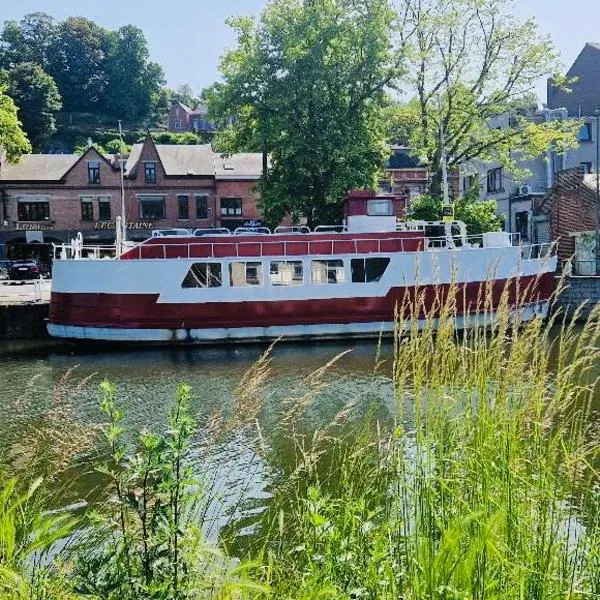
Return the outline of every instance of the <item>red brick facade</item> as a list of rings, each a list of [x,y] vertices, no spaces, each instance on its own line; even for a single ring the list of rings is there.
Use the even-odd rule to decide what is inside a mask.
[[[564,261],[572,258],[575,253],[575,233],[594,231],[597,227],[596,218],[596,194],[594,185],[591,181],[595,176],[585,175],[582,169],[578,168],[563,171],[558,173],[554,184],[550,192],[541,202],[537,212],[549,216],[551,239],[557,243],[557,250],[559,258]]]
[[[73,156],[69,169],[51,171],[45,164],[42,156],[24,157],[22,166],[0,166],[0,243],[25,242],[32,232],[42,232],[44,241],[67,241],[81,230],[86,240],[114,240],[114,220],[121,212],[120,168],[117,159],[101,155],[92,147],[82,157]],[[196,168],[185,170],[191,159],[181,167],[175,168],[176,174],[167,174],[160,152],[166,153],[165,147],[156,147],[149,137],[136,154],[134,166],[127,161],[124,180],[126,218],[131,239],[145,239],[154,228],[181,227],[191,229],[221,226],[225,220],[228,226],[238,226],[260,217],[256,206],[257,196],[254,190],[260,173],[250,174],[246,171],[237,178],[234,170],[224,181],[215,173],[211,147],[169,147],[169,168],[173,170],[173,156],[195,156],[191,152],[198,152],[203,162]],[[155,164],[154,182],[147,181],[145,163]],[[47,163],[69,164],[69,156],[48,157]],[[221,198],[238,208],[224,210],[234,214],[222,215]],[[98,182],[91,182],[90,165],[99,167]],[[153,202],[159,206],[150,217],[145,212]],[[260,164],[260,155],[251,165]]]

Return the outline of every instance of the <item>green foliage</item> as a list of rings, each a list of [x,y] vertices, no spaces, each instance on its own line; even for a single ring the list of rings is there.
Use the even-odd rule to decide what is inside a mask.
[[[146,39],[141,29],[131,25],[127,25],[110,34],[109,39],[110,46],[105,64],[106,77],[107,81],[105,95],[106,109],[108,113],[124,119],[134,120],[151,114],[153,100],[157,96],[164,81],[162,68],[156,63],[149,62],[149,53]]]
[[[19,110],[19,117],[35,152],[43,151],[46,143],[56,133],[56,114],[62,106],[60,95],[53,79],[36,63],[20,63],[9,71],[9,83],[7,91],[12,98],[16,99]]]
[[[551,335],[556,323],[538,320],[516,327],[507,288],[492,326],[475,328],[463,335],[456,330],[459,290],[437,296],[441,319],[416,302],[401,308],[398,329],[406,334],[397,340],[393,373],[396,404],[395,421],[388,429],[383,422],[367,426],[361,438],[337,436],[327,427],[328,452],[311,447],[311,439],[287,425],[296,467],[274,492],[273,500],[266,515],[262,551],[269,559],[273,596],[284,599],[391,599],[431,600],[523,598],[541,600],[593,596],[599,592],[600,525],[597,463],[600,445],[590,420],[596,386],[588,372],[599,359],[600,333],[596,312],[581,331],[566,323],[553,344]],[[487,306],[492,289],[483,283],[480,303]],[[412,324],[425,316],[425,327],[421,331]]]
[[[101,407],[106,419],[103,430],[108,458],[97,467],[98,472],[106,478],[110,500],[90,515],[89,532],[79,545],[75,575],[76,587],[83,594],[108,600],[131,600],[146,598],[181,600],[201,597],[242,599],[251,596],[250,591],[263,591],[265,587],[247,582],[243,577],[246,565],[233,566],[231,562],[218,548],[209,546],[203,538],[202,529],[210,498],[206,498],[190,464],[189,455],[196,424],[190,413],[191,389],[180,385],[168,417],[166,432],[158,433],[142,430],[134,444],[127,443],[123,421],[124,412],[115,404],[116,387],[105,381],[101,386],[102,396]]]
[[[42,12],[38,12],[25,15],[19,22],[13,21],[6,21],[0,36],[0,66],[6,69],[10,69],[22,63],[32,63],[40,65],[46,71],[49,58],[49,45],[53,38],[56,25],[52,16]]]
[[[152,134],[155,143],[162,144],[187,145],[193,145],[209,143],[211,135],[209,133],[191,132],[180,133],[164,132],[156,132]],[[143,142],[145,135],[144,137],[140,137],[139,142]]]
[[[0,85],[0,148],[4,151],[9,162],[16,162],[21,155],[31,151],[31,145],[22,129],[21,124],[17,115],[17,108],[11,98],[7,95],[4,87]]]
[[[146,39],[140,29],[131,25],[126,25],[115,31],[106,30],[91,20],[79,17],[71,17],[61,22],[56,22],[43,12],[26,15],[20,22],[7,21],[0,35],[0,66],[10,70],[24,63],[37,64],[53,78],[62,97],[65,110],[108,113],[114,117],[131,120],[145,118],[151,115],[154,103],[160,101],[160,88],[164,82],[162,70],[158,64],[150,62]],[[15,96],[15,101],[20,104],[21,99]]]
[[[397,75],[391,51],[390,28],[394,15],[387,0],[317,0],[310,2],[295,0],[277,0],[267,5],[258,21],[242,18],[229,20],[237,35],[237,47],[224,55],[220,67],[224,83],[215,84],[207,93],[211,119],[222,129],[234,116],[236,133],[227,132],[227,139],[219,138],[219,147],[241,149],[244,142],[253,149],[268,152],[272,158],[271,168],[264,174],[260,185],[262,207],[267,223],[279,223],[285,213],[303,213],[311,226],[329,220],[348,189],[359,187],[373,187],[387,157],[383,111],[386,102],[385,91]]]
[[[560,64],[550,41],[539,35],[534,19],[521,22],[515,19],[514,0],[451,0],[444,2],[433,0],[407,0],[402,7],[400,29],[407,62],[406,80],[416,99],[407,106],[411,113],[407,118],[412,132],[410,144],[435,172],[432,193],[439,193],[441,184],[439,131],[440,123],[444,126],[448,164],[451,168],[474,159],[486,161],[493,160],[517,172],[515,157],[540,156],[550,148],[560,150],[576,145],[577,121],[569,121],[530,119],[534,115],[523,108],[531,108],[531,91],[539,81],[559,70]],[[495,117],[505,121],[500,128],[496,128]]]
[[[41,487],[42,479],[36,479],[26,489],[21,489],[19,481],[2,473],[0,480],[2,484],[0,494],[0,595],[5,600],[43,600],[47,598],[67,600],[71,598],[68,585],[61,578],[60,574],[47,565],[48,557],[55,544],[72,533],[77,522],[68,512],[49,514],[44,510],[44,505],[48,497]]]
[[[486,201],[479,200],[479,186],[476,182],[466,193],[454,202],[454,216],[456,220],[462,221],[466,224],[468,235],[481,235],[482,233],[502,230],[503,224],[502,218],[496,214],[496,202],[492,200]],[[442,220],[442,200],[439,196],[421,195],[410,201],[410,218],[415,220],[436,221]]]
[[[47,71],[55,80],[62,96],[65,110],[93,110],[98,107],[104,96],[106,81],[104,70],[104,62],[109,46],[109,32],[90,20],[78,17],[71,17],[57,25],[54,35],[49,45]]]

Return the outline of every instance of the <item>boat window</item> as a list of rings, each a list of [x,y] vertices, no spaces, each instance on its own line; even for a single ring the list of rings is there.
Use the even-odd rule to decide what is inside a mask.
[[[230,284],[233,287],[258,286],[262,285],[263,281],[263,268],[261,262],[233,262],[229,264]]]
[[[367,203],[367,216],[393,216],[393,204],[391,200],[387,199],[377,199],[375,200],[369,200]]]
[[[331,284],[344,283],[345,279],[343,260],[313,260],[311,263],[311,282],[317,284]]]
[[[303,285],[303,266],[301,261],[272,261],[270,264],[270,283],[274,286],[280,286]]]
[[[365,283],[376,282],[380,281],[386,270],[390,262],[390,258],[380,257],[375,258],[357,259],[352,259],[351,264],[352,282]]]
[[[220,263],[193,263],[182,283],[182,288],[197,288],[220,287],[222,284],[222,271]]]

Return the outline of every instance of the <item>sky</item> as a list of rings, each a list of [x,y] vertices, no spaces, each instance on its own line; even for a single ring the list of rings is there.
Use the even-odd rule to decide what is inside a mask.
[[[233,15],[257,15],[267,0],[142,0],[86,2],[82,0],[0,0],[0,21],[20,18],[26,13],[40,11],[47,12],[59,20],[71,16],[84,16],[109,29],[115,29],[126,24],[135,24],[143,30],[149,43],[151,58],[163,66],[168,86],[173,87],[187,82],[198,92],[218,79],[218,61],[224,50],[234,45],[234,36],[225,23],[226,18]],[[586,42],[600,42],[600,0],[576,0],[576,10],[569,10],[569,3],[561,0],[516,0],[516,11],[519,18],[535,17],[541,32],[550,35],[561,54],[565,66],[570,66]],[[545,82],[540,82],[537,93],[541,101],[545,101]]]

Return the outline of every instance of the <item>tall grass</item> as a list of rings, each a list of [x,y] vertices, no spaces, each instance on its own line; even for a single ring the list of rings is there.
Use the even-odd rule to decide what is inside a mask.
[[[557,317],[546,323],[539,319],[519,324],[517,312],[505,289],[497,315],[489,313],[486,328],[475,325],[467,332],[457,331],[457,292],[437,296],[436,318],[426,312],[424,295],[418,294],[404,310],[399,310],[398,329],[406,335],[396,337],[394,377],[396,396],[395,427],[385,431],[372,422],[358,437],[333,439],[326,469],[304,440],[296,440],[298,472],[276,496],[268,514],[269,523],[257,547],[271,567],[271,584],[281,598],[547,599],[600,597],[600,494],[597,461],[600,449],[593,405],[596,382],[592,373],[600,358],[598,309],[582,329]],[[491,308],[490,290],[483,290],[480,301]]]
[[[104,502],[90,512],[83,543],[74,546],[71,592],[94,598],[228,598],[420,600],[491,599],[539,600],[600,598],[600,441],[594,405],[597,382],[594,374],[600,359],[600,309],[581,327],[557,313],[550,321],[519,322],[520,306],[533,300],[533,288],[517,290],[513,281],[502,293],[484,284],[475,306],[465,302],[457,286],[431,297],[419,290],[398,307],[393,366],[389,378],[396,395],[391,417],[384,419],[359,396],[349,397],[329,424],[312,426],[311,407],[330,382],[330,372],[341,355],[302,380],[268,419],[277,423],[267,434],[259,426],[268,403],[268,381],[275,376],[268,351],[241,380],[231,414],[214,413],[203,430],[200,463],[209,464],[220,446],[232,438],[252,446],[258,467],[270,478],[265,512],[254,519],[248,543],[229,546],[206,541],[210,506],[216,499],[215,481],[192,469],[190,460],[196,423],[190,411],[191,390],[180,387],[164,432],[141,431],[133,441],[125,436],[114,387],[103,384],[105,458],[100,467],[107,490]],[[477,307],[486,317],[463,332],[458,326]],[[241,497],[231,514],[243,514]],[[239,549],[237,559],[227,554],[227,547]],[[287,452],[285,469],[280,454],[284,446]]]

